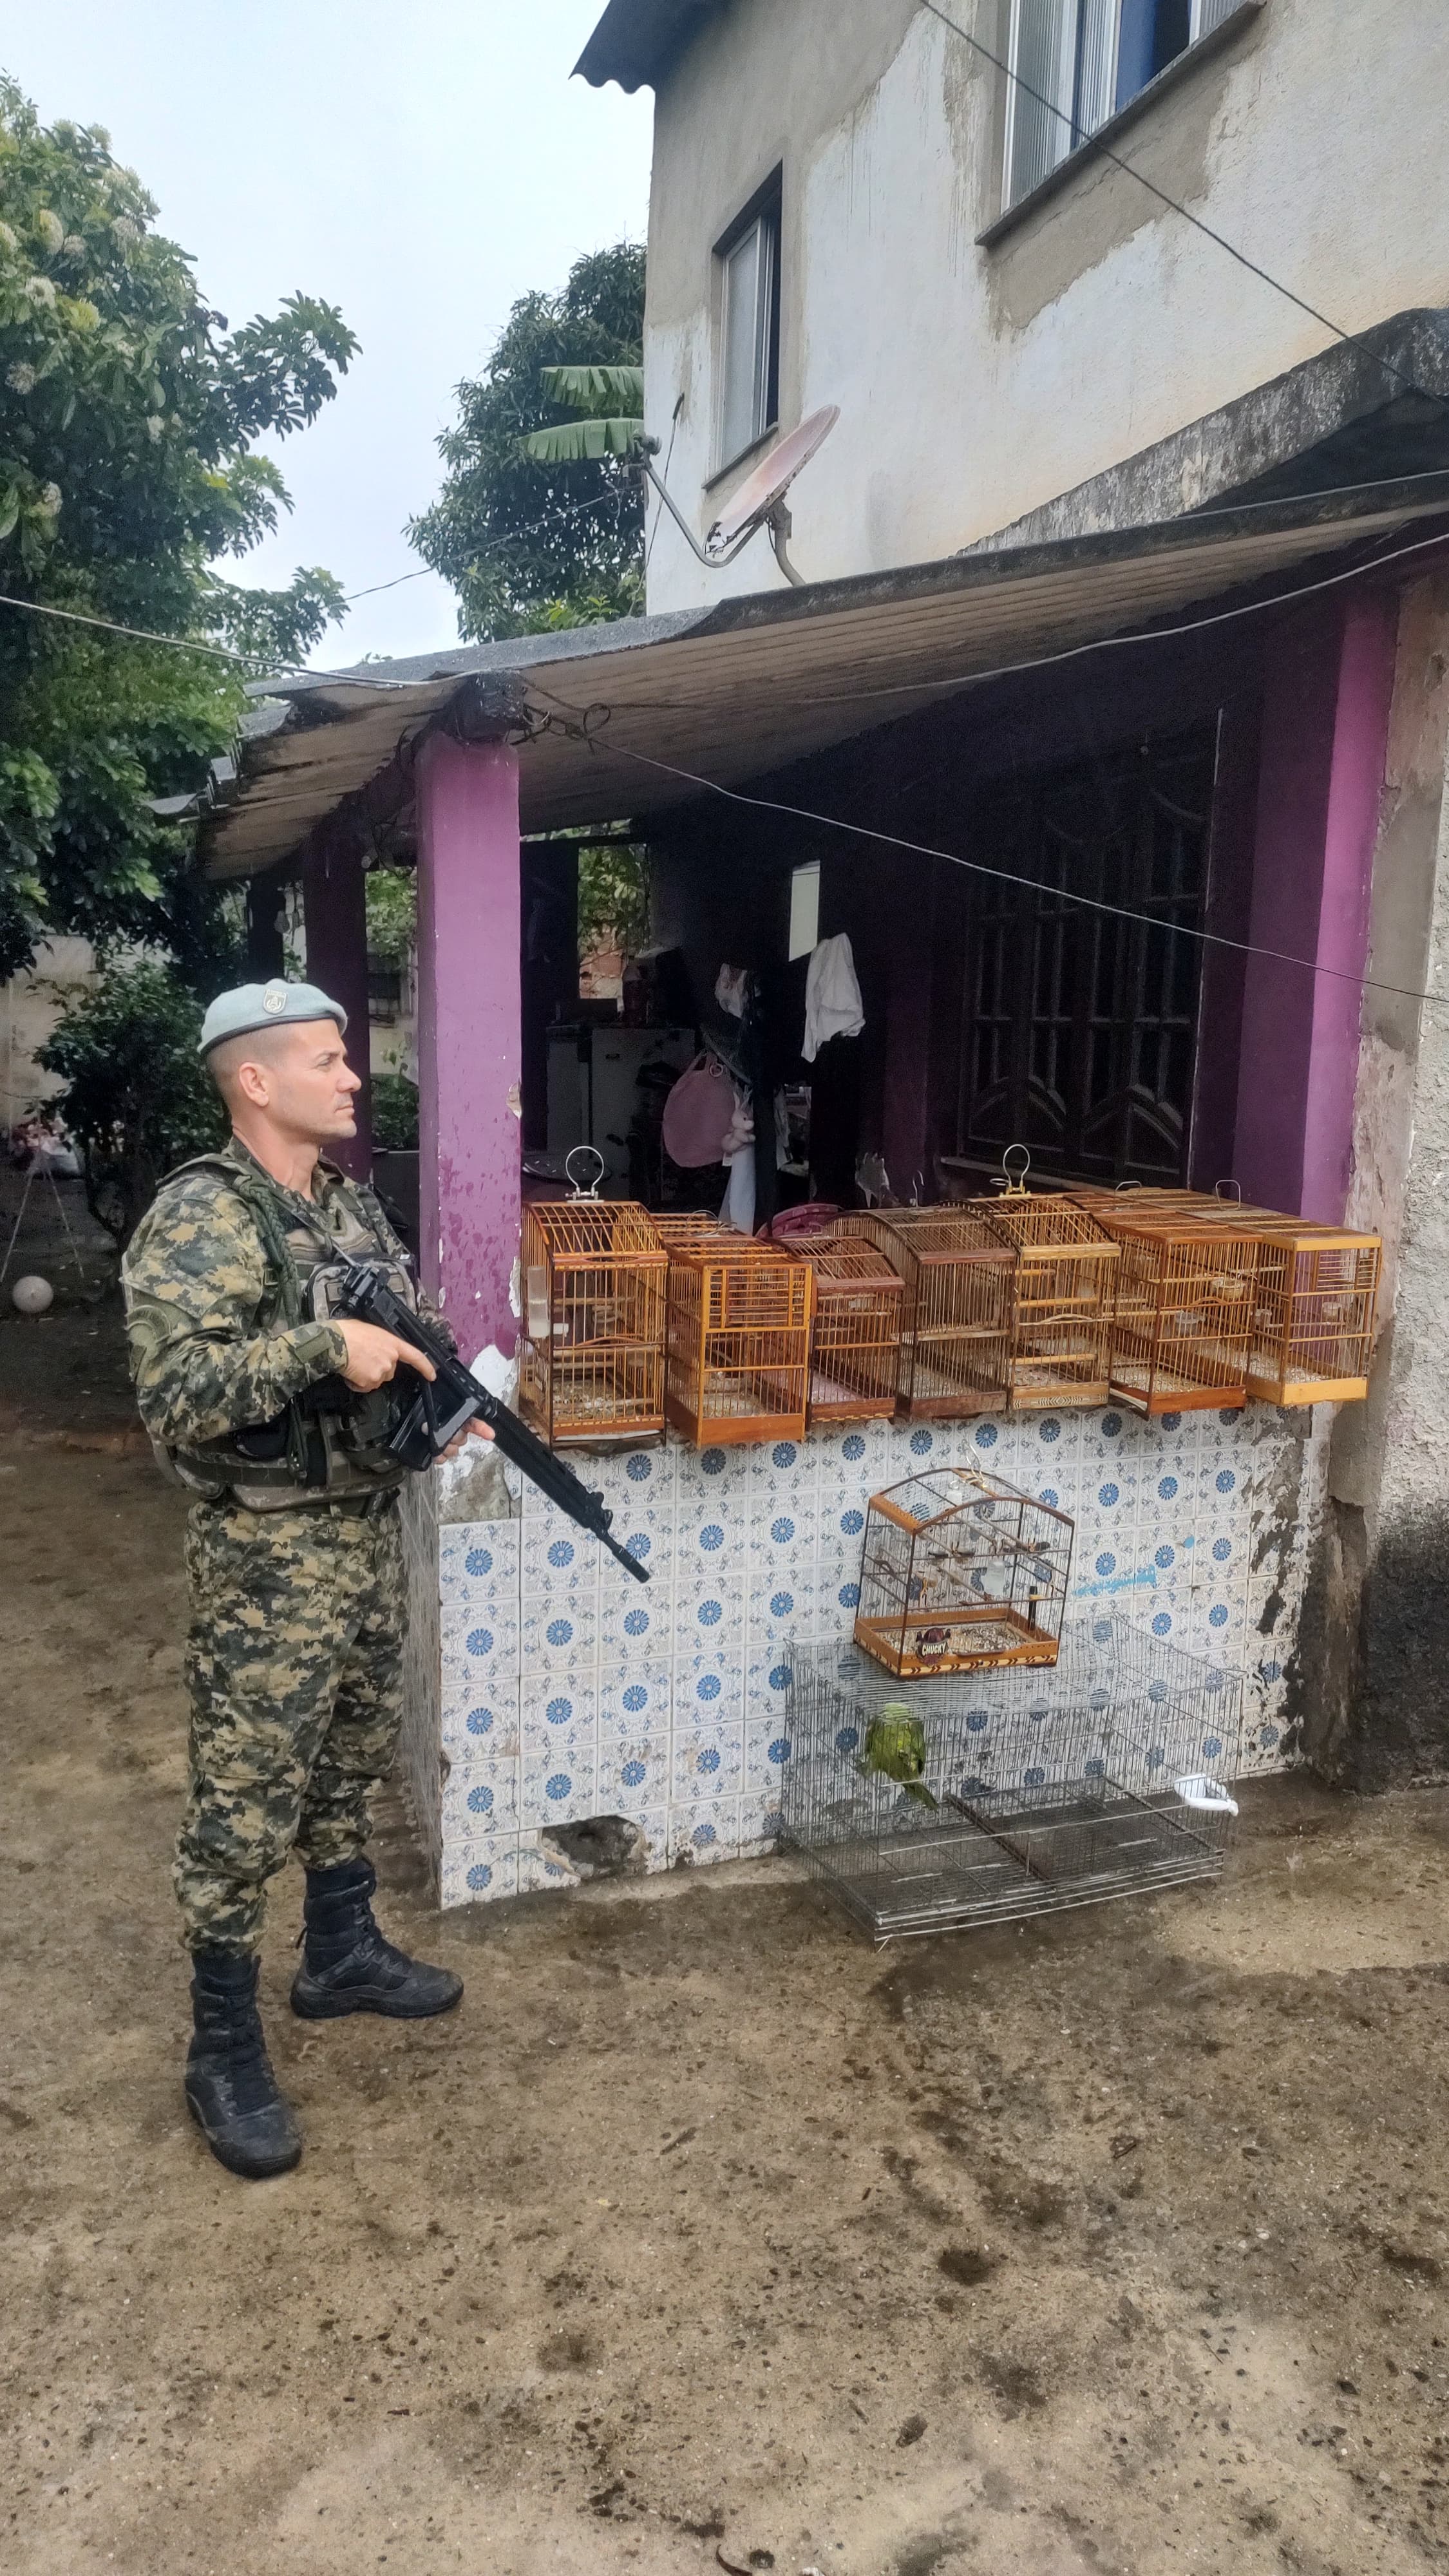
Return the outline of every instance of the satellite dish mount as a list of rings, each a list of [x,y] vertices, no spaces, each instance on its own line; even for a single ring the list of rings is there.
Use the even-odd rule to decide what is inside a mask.
[[[813,457],[839,418],[838,406],[828,404],[814,412],[774,448],[738,490],[711,526],[702,545],[674,502],[651,460],[658,451],[658,440],[645,440],[638,458],[640,470],[661,501],[697,559],[709,569],[722,569],[733,563],[761,530],[766,530],[778,565],[791,586],[805,586],[804,577],[791,561],[787,549],[794,528],[785,496],[797,475]]]

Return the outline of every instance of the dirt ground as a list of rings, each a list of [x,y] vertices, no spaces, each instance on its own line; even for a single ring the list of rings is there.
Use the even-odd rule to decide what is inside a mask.
[[[657,2576],[713,2567],[866,2576],[1147,2576],[1168,2570],[1367,2576],[1449,2567],[1449,1800],[1422,1794],[1361,1806],[1288,1781],[1258,1787],[1225,1888],[874,1954],[780,1863],[738,1866],[433,1917],[400,1814],[379,1837],[389,1926],[467,1976],[461,2014],[437,2025],[299,2024],[285,2008],[300,1885],[278,1885],[263,1969],[272,2050],[308,2133],[296,2175],[245,2187],[214,2166],[185,2115],[178,2078],[189,2016],[166,1869],[182,1773],[180,1506],[122,1429],[114,1314],[75,1306],[42,1327],[0,1322],[0,1645],[4,1654],[3,1945],[0,2563],[15,2576],[407,2576],[462,2567],[476,2576]]]

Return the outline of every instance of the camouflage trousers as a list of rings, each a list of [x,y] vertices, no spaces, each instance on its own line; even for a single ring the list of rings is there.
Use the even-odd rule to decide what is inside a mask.
[[[368,1834],[370,1790],[391,1768],[401,1724],[404,1575],[398,1506],[395,1499],[372,1519],[325,1505],[261,1514],[229,1504],[197,1503],[189,1517],[186,1552],[191,1614],[186,1664],[191,1706],[189,1791],[173,1871],[187,1947],[252,1952],[260,1941],[265,1886],[294,1848],[305,1865],[325,1869],[356,1857]]]

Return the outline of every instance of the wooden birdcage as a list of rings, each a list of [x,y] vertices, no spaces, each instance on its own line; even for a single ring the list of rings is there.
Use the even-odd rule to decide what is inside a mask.
[[[1213,1194],[1168,1190],[1108,1194],[1074,1187],[1071,1195],[1110,1228],[1113,1208],[1194,1222],[1215,1233],[1251,1234],[1259,1251],[1246,1382],[1248,1397],[1280,1406],[1364,1400],[1367,1394],[1383,1248],[1378,1236],[1316,1223]]]
[[[1121,1247],[1109,1383],[1110,1398],[1151,1416],[1201,1409],[1235,1409],[1245,1404],[1256,1305],[1259,1258],[1258,1240],[1248,1222],[1212,1222],[1182,1208],[1178,1193],[1166,1194],[1174,1204],[1150,1207],[1147,1192],[1091,1197],[1090,1211]]]
[[[924,1472],[873,1496],[868,1509],[854,1638],[866,1652],[900,1678],[1018,1664],[1056,1663],[1070,1575],[1073,1523],[1067,1516],[979,1470],[953,1467]]]
[[[1020,1411],[1103,1405],[1107,1400],[1120,1246],[1094,1216],[1057,1194],[1027,1192],[1023,1180],[1010,1182],[998,1198],[968,1204],[1015,1248],[1016,1259],[1011,1291],[1008,1369],[1010,1410]]]
[[[865,1238],[834,1233],[784,1238],[792,1257],[807,1263],[815,1276],[815,1309],[807,1415],[812,1427],[853,1420],[892,1416],[896,1407],[904,1289],[900,1276],[876,1245]]]
[[[528,1202],[523,1209],[524,1312],[520,1342],[519,1408],[550,1446],[617,1441],[634,1444],[664,1435],[664,1350],[668,1256],[646,1212],[637,1205],[578,1195],[566,1200]]]
[[[1247,1383],[1250,1397],[1281,1406],[1366,1399],[1383,1249],[1380,1238],[1284,1218],[1265,1224],[1255,1218],[1260,1259]]]
[[[699,1447],[804,1438],[815,1286],[813,1271],[781,1247],[722,1231],[716,1236],[670,1246],[664,1412],[670,1425]]]
[[[959,1419],[1005,1409],[1009,1394],[1010,1300],[1015,1257],[1011,1246],[980,1215],[962,1207],[855,1211],[840,1218],[834,1232],[867,1240],[882,1251],[903,1282],[897,1411],[910,1419]]]
[[[709,1211],[652,1211],[650,1220],[669,1255],[698,1242],[711,1242],[723,1237],[727,1240],[739,1240],[736,1230],[725,1226],[719,1216]]]

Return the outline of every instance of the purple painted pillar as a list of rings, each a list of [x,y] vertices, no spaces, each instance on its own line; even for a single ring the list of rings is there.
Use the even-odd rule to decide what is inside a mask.
[[[463,744],[437,733],[426,741],[417,763],[421,1269],[423,1280],[453,1324],[465,1361],[491,1343],[511,1356],[517,1332],[509,1294],[519,1241],[521,1128],[520,845],[517,753],[502,743]]]
[[[356,1102],[357,1134],[351,1141],[334,1146],[331,1154],[354,1178],[367,1179],[371,1173],[370,1044],[366,931],[365,875],[357,851],[320,836],[303,867],[303,900],[307,978],[333,997],[347,1014],[348,1061],[364,1082]]]
[[[1351,1173],[1353,1114],[1361,1024],[1361,978],[1367,961],[1372,869],[1394,673],[1398,603],[1392,598],[1367,597],[1287,636],[1269,662],[1264,707],[1250,936],[1253,947],[1312,962],[1322,973],[1255,955],[1246,964],[1234,1172],[1246,1198],[1320,1221],[1342,1223]]]

